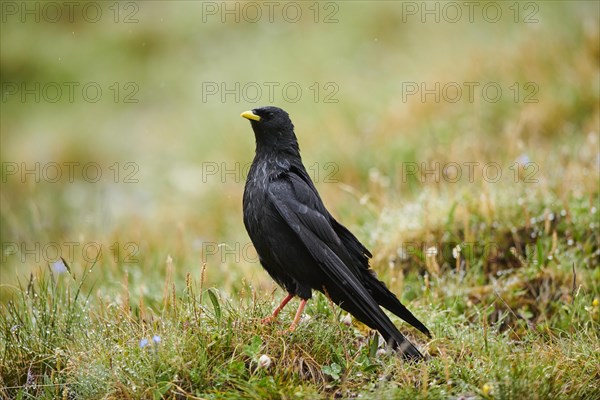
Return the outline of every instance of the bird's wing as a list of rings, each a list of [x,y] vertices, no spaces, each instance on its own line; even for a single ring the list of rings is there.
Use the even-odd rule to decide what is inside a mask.
[[[290,169],[289,176],[295,189],[300,188],[301,195],[306,192],[304,196],[307,201],[313,201],[318,210],[328,219],[333,230],[341,241],[344,249],[352,259],[352,267],[359,267],[365,270],[369,270],[369,260],[372,256],[369,250],[344,226],[337,221],[326,209],[323,204],[316,189],[309,176],[301,165],[293,165]]]
[[[393,338],[396,343],[404,348],[404,352],[419,358],[420,352],[407,341],[381,309],[354,271],[345,264],[342,259],[333,249],[341,247],[341,240],[333,228],[327,215],[320,211],[325,209],[318,196],[301,178],[291,172],[269,183],[268,197],[285,223],[294,231],[298,238],[304,245],[331,286],[327,290],[338,292],[346,308],[357,313],[366,324],[377,329],[388,338]]]
[[[331,250],[341,259],[344,266],[356,276],[376,302],[407,322],[428,336],[432,336],[424,324],[415,317],[382,282],[378,280],[374,271],[370,269],[369,260],[372,256],[366,247],[345,227],[337,221],[327,210],[320,199],[319,195],[310,178],[302,168],[292,167],[288,173],[284,175],[291,185],[298,202],[317,212],[319,224],[312,222],[316,236],[326,242]]]

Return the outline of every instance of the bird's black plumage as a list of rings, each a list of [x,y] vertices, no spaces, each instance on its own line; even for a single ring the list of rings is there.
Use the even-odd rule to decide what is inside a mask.
[[[384,283],[378,280],[369,266],[370,253],[351,232],[333,218],[324,205],[302,162],[293,124],[285,111],[276,107],[263,107],[241,114],[250,120],[256,139],[256,153],[248,175],[243,198],[244,224],[257,251],[261,263],[272,278],[292,296],[297,296],[304,300],[309,300],[313,289],[323,292],[333,301],[360,321],[381,333],[385,340],[409,359],[423,358],[421,354],[398,330],[379,306],[384,307],[429,336],[429,331],[387,288]],[[274,317],[289,300],[289,296],[275,312]]]

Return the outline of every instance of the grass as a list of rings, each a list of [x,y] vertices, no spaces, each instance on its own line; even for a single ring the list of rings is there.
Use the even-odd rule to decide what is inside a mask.
[[[70,393],[82,398],[172,398],[182,395],[194,398],[322,398],[335,397],[398,398],[465,396],[488,398],[554,398],[596,398],[600,360],[599,299],[577,284],[571,292],[569,266],[559,269],[542,268],[533,262],[515,273],[502,275],[487,286],[470,285],[482,273],[466,272],[463,276],[449,273],[420,285],[414,281],[411,286],[421,288],[411,306],[433,331],[433,339],[427,342],[412,329],[403,329],[433,357],[427,362],[406,365],[395,355],[380,351],[378,337],[359,327],[340,324],[341,312],[320,295],[310,302],[306,313],[310,316],[293,334],[280,332],[290,322],[291,314],[284,313],[281,323],[265,326],[258,321],[272,309],[276,296],[266,296],[245,284],[234,300],[216,288],[205,288],[203,280],[197,281],[189,275],[181,288],[167,279],[162,299],[147,302],[143,296],[134,302],[125,283],[120,301],[98,298],[90,303],[91,294],[80,291],[87,277],[74,278],[72,273],[42,270],[31,276],[12,301],[4,305],[1,329],[4,347],[2,359],[3,395],[10,398],[69,398]],[[579,272],[591,282],[598,282],[597,269]],[[259,366],[260,356],[269,356],[270,367]]]
[[[56,269],[56,265],[39,269],[15,289],[11,300],[3,305],[1,322],[3,395],[9,398],[68,397],[71,393],[83,398],[280,398],[319,398],[360,396],[366,398],[443,398],[447,397],[510,398],[596,398],[599,392],[596,382],[600,374],[600,320],[597,230],[591,228],[597,219],[586,200],[571,203],[569,213],[530,210],[535,220],[518,229],[486,225],[482,216],[471,214],[472,236],[484,238],[495,246],[466,245],[464,231],[453,232],[456,207],[436,234],[439,249],[454,249],[457,243],[464,244],[458,260],[442,251],[435,257],[417,248],[404,257],[394,256],[385,270],[383,261],[378,262],[381,275],[434,333],[428,342],[412,328],[402,328],[432,356],[428,362],[410,365],[380,349],[378,337],[360,326],[340,324],[343,314],[320,294],[310,302],[306,312],[309,317],[294,334],[280,333],[291,322],[291,311],[283,312],[280,323],[265,327],[259,320],[269,313],[283,293],[255,289],[246,279],[236,283],[230,291],[206,286],[206,276],[211,274],[211,266],[187,272],[185,282],[175,278],[177,267],[171,258],[164,263],[165,278],[146,291],[134,286],[134,268],[129,268],[117,290],[97,290],[90,280],[98,266],[89,265],[82,271]],[[258,366],[262,354],[271,360],[269,368]]]
[[[33,182],[3,173],[0,212],[2,251],[0,297],[0,393],[3,398],[219,398],[326,398],[597,399],[600,395],[600,273],[598,132],[600,124],[597,3],[540,3],[540,24],[443,24],[402,23],[401,10],[389,1],[361,9],[358,1],[341,6],[338,25],[269,25],[198,23],[200,3],[179,3],[177,7],[151,3],[140,5],[140,23],[126,26],[109,23],[2,25],[2,82],[67,81],[134,82],[140,87],[137,104],[107,101],[50,104],[9,100],[2,103],[2,162],[98,162],[104,175],[98,183],[87,182],[78,174],[73,182]],[[290,324],[296,300],[272,326],[259,323],[285,295],[261,269],[241,223],[242,174],[206,176],[208,166],[250,162],[253,145],[249,127],[236,115],[255,104],[203,100],[199,89],[204,81],[238,81],[323,83],[333,81],[339,86],[339,103],[315,102],[307,98],[297,103],[276,102],[292,114],[305,160],[329,209],[373,251],[372,265],[381,278],[434,333],[430,340],[397,319],[393,320],[431,359],[410,365],[380,346],[378,337],[317,294],[308,304],[303,322],[294,333],[281,333]],[[507,94],[497,102],[402,100],[402,82],[498,82]],[[510,86],[516,82],[525,94],[527,81],[537,84],[536,103],[515,101]],[[135,184],[123,182],[127,161],[138,167]],[[497,180],[483,174],[494,163],[503,173]],[[443,167],[460,166],[458,180]],[[51,256],[56,243],[64,260]],[[116,161],[121,178],[113,180]],[[303,60],[322,60],[317,67]]]

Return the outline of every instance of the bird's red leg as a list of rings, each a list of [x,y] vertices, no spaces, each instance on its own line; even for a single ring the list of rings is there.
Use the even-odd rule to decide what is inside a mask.
[[[273,311],[272,315],[262,319],[261,322],[266,324],[272,322],[276,318],[279,313],[287,304],[294,296],[294,295],[288,293],[288,295],[283,299],[278,307]]]
[[[290,332],[293,332],[297,326],[301,317],[303,311],[306,305],[307,301],[306,299],[302,299],[299,306],[294,319],[289,329]]]

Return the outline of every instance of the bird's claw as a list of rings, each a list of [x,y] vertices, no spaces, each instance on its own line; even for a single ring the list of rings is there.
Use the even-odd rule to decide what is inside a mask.
[[[290,334],[294,332],[296,328],[296,325],[291,325],[289,328],[278,331],[278,334],[281,335],[286,335]]]

